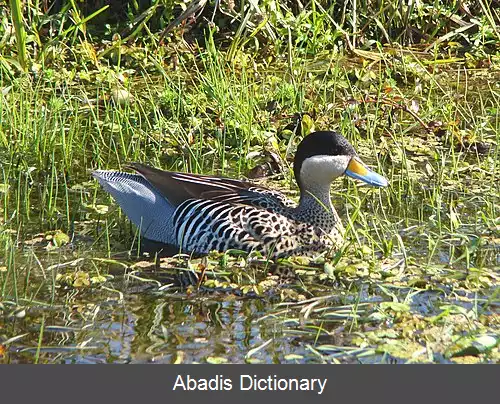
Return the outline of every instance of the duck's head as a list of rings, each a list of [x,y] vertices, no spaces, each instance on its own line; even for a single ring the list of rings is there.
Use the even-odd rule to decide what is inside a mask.
[[[297,150],[294,161],[294,174],[301,190],[306,190],[319,187],[330,186],[331,182],[338,177],[345,174],[353,178],[358,179],[372,186],[383,187],[388,185],[388,181],[382,176],[369,169],[361,160],[351,144],[341,135],[332,131],[318,131],[307,135],[300,143]]]

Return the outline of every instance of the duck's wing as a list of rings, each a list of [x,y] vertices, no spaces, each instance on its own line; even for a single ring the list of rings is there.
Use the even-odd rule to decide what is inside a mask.
[[[262,187],[258,187],[251,183],[239,180],[212,176],[184,173],[166,171],[157,169],[140,163],[132,163],[127,166],[138,173],[154,187],[164,197],[174,206],[178,206],[188,199],[209,200],[231,203],[238,203],[278,211],[287,207],[295,205],[282,194]]]

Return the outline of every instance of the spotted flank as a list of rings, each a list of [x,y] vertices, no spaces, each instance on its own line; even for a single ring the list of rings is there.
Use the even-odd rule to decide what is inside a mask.
[[[241,180],[201,175],[163,171],[138,163],[129,165],[137,174],[97,170],[93,174],[107,192],[111,194],[133,223],[139,227],[144,237],[172,246],[185,253],[205,254],[213,250],[222,251],[237,249],[249,252],[256,251],[272,258],[333,252],[342,244],[344,229],[338,215],[330,201],[330,185],[338,177],[347,174],[375,186],[387,186],[387,181],[363,164],[352,147],[345,138],[334,132],[316,132],[306,136],[298,147],[294,163],[294,171],[301,193],[299,204],[295,203],[276,191],[262,188]]]
[[[267,256],[281,257],[307,252],[308,248],[302,248],[313,240],[317,243],[314,250],[329,249],[335,246],[335,240],[325,236],[319,228],[313,229],[308,224],[294,220],[292,216],[292,208],[288,212],[278,213],[271,212],[256,207],[217,201],[197,200],[193,199],[185,202],[179,206],[173,216],[173,226],[175,230],[175,243],[185,251],[196,251],[202,253],[207,253],[213,250],[222,251],[230,249],[237,249],[247,251],[258,251]]]

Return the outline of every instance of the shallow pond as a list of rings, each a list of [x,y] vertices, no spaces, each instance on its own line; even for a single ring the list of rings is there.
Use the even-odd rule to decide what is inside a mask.
[[[285,261],[276,267],[256,258],[252,260],[238,255],[212,255],[207,258],[191,259],[187,257],[152,259],[137,258],[125,252],[108,259],[105,253],[89,249],[89,242],[77,241],[58,247],[53,244],[54,236],[41,235],[31,243],[11,250],[10,258],[16,261],[17,274],[3,267],[4,294],[13,296],[1,302],[0,337],[3,341],[0,362],[5,363],[219,363],[366,363],[422,361],[450,362],[454,357],[467,357],[471,348],[475,361],[494,347],[476,348],[477,340],[496,345],[495,333],[499,326],[498,273],[499,257],[497,245],[484,243],[470,254],[470,259],[481,263],[481,269],[466,269],[462,260],[453,266],[448,263],[463,255],[464,245],[451,238],[440,243],[429,260],[421,232],[412,227],[401,232],[409,259],[397,251],[386,258],[368,251],[344,257],[334,266],[327,261],[298,259]],[[429,223],[424,229],[430,232],[435,226]]]

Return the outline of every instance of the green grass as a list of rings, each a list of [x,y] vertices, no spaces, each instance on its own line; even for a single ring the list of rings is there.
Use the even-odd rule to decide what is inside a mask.
[[[301,47],[291,40],[268,58],[248,51],[241,44],[222,51],[210,35],[204,47],[181,43],[157,51],[133,46],[120,48],[119,65],[100,59],[93,65],[85,42],[75,43],[70,52],[76,59],[26,74],[13,74],[4,64],[0,69],[0,206],[0,322],[3,328],[0,345],[22,349],[7,354],[2,361],[79,361],[78,352],[90,361],[115,358],[102,341],[114,338],[113,315],[132,328],[141,355],[165,354],[165,362],[200,361],[227,355],[230,361],[265,362],[498,361],[498,317],[499,191],[500,97],[498,57],[492,54],[490,67],[472,66],[466,56],[452,57],[438,53],[423,55],[410,49],[381,48],[349,57],[338,51],[324,52],[314,40]],[[130,248],[141,239],[111,199],[90,179],[89,170],[97,168],[120,169],[126,162],[139,161],[167,169],[241,177],[275,153],[281,171],[261,183],[298,197],[290,160],[301,137],[313,129],[338,129],[351,141],[363,159],[388,178],[392,186],[383,190],[368,189],[347,178],[334,183],[334,201],[348,229],[346,243],[336,256],[311,260],[298,257],[283,261],[275,268],[271,263],[235,254],[213,254],[204,259],[172,258],[156,263],[139,261]],[[218,340],[211,351],[182,348],[182,341],[204,344],[200,323],[219,337],[221,326],[241,325],[247,332],[243,342],[229,343],[225,355]],[[304,113],[303,134],[291,131],[294,113]],[[297,277],[290,280],[267,272],[292,268]],[[325,29],[311,14],[313,38]],[[231,300],[239,296],[260,298],[242,302]],[[137,323],[131,327],[129,316],[136,316]],[[198,321],[196,313],[211,313]],[[288,338],[298,342],[293,351]]]

